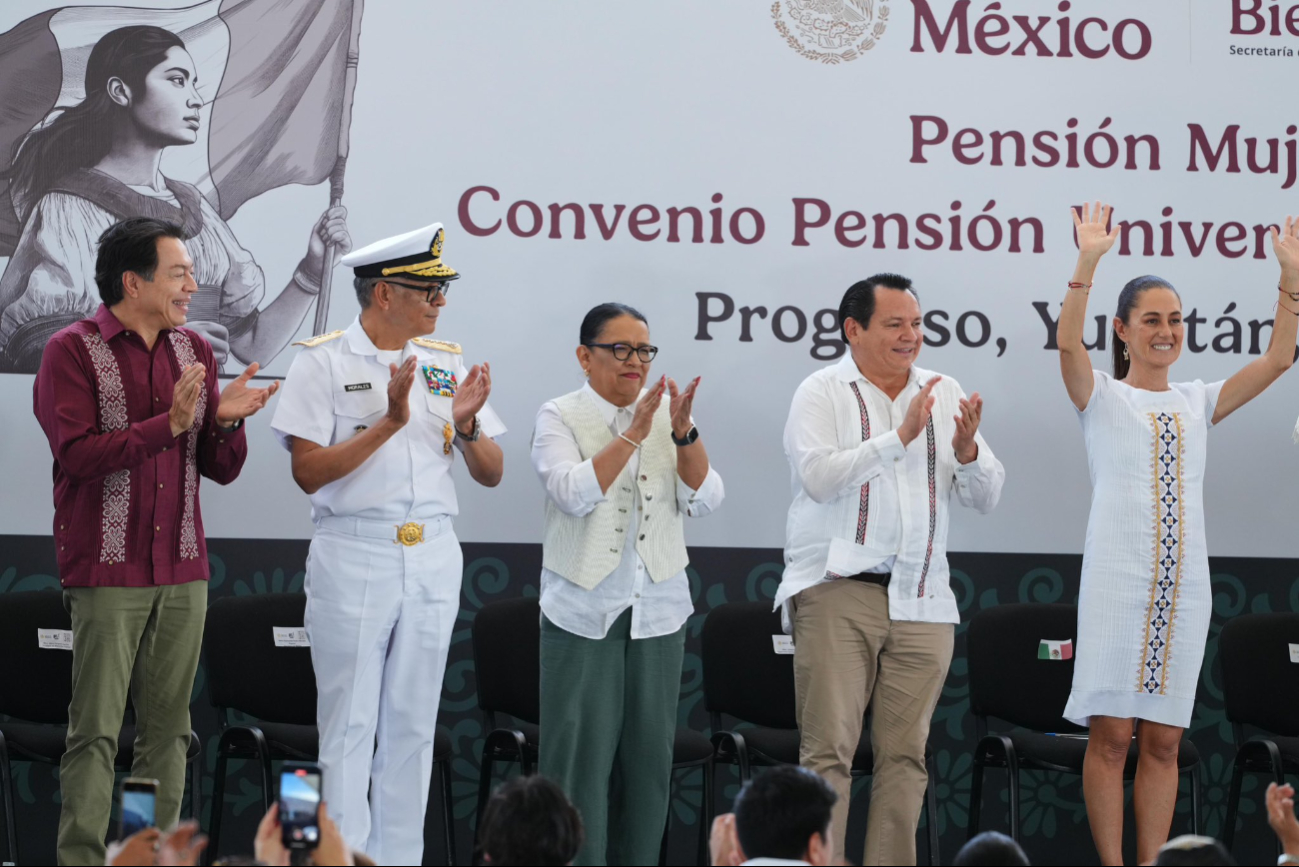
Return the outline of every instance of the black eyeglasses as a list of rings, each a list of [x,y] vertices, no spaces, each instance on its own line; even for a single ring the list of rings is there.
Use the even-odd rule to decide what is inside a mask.
[[[384,282],[424,294],[426,303],[433,304],[436,294],[441,294],[445,299],[449,290],[449,282],[443,282],[412,284],[385,278]]]
[[[649,363],[657,356],[658,347],[648,345],[636,347],[627,344],[617,343],[610,344],[604,343],[590,343],[585,345],[590,348],[599,348],[608,349],[618,361],[627,361],[634,351],[640,360],[644,363]]]

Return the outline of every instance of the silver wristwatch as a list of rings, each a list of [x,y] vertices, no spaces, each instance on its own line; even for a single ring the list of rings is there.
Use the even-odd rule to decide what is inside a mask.
[[[457,426],[455,429],[457,440],[462,440],[470,442],[477,442],[481,436],[481,426],[478,417],[475,415],[473,419],[473,425],[470,435],[462,434]]]

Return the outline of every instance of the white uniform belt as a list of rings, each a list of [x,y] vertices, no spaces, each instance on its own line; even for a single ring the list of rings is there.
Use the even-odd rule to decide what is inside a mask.
[[[409,521],[403,524],[350,517],[336,516],[328,516],[320,518],[315,522],[316,528],[357,536],[387,540],[393,543],[411,546],[423,543],[450,530],[453,524],[449,516],[443,515],[426,519]]]

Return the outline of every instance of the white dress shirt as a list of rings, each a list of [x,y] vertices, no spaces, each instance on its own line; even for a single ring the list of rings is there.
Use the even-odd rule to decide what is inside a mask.
[[[398,364],[413,354],[419,363],[409,395],[410,415],[408,423],[351,473],[321,487],[311,497],[313,520],[339,516],[400,524],[407,521],[457,515],[458,507],[451,469],[459,450],[445,451],[445,425],[452,422],[452,397],[432,390],[437,374],[451,374],[462,384],[468,372],[459,351],[431,348],[409,341],[402,350],[378,350],[356,318],[341,336],[301,350],[294,359],[278,396],[271,428],[282,445],[290,450],[292,438],[305,439],[325,447],[341,443],[380,421],[387,412],[390,364]],[[477,414],[483,435],[494,439],[506,431],[504,424],[487,403]]]
[[[634,546],[627,544],[617,568],[592,590],[585,590],[556,573],[542,568],[540,610],[552,623],[573,634],[593,639],[604,638],[614,621],[628,608],[632,608],[631,637],[638,640],[670,634],[680,629],[694,610],[686,571],[655,584]],[[581,517],[607,498],[600,487],[591,460],[583,460],[574,433],[563,421],[557,405],[551,400],[541,407],[536,420],[531,451],[533,465],[552,501],[566,514]],[[711,468],[697,491],[677,479],[678,508],[686,516],[701,517],[714,511],[725,497],[720,474]],[[620,408],[600,397],[588,384],[584,387],[615,436],[624,433],[632,423],[636,404]],[[639,452],[635,451],[628,463],[632,480],[638,478]],[[639,520],[637,513],[627,531],[627,538],[634,538]]]
[[[966,465],[957,463],[952,444],[962,391],[954,379],[943,377],[932,392],[935,399],[930,425],[905,448],[896,431],[921,386],[938,374],[913,367],[907,384],[894,400],[864,378],[850,354],[809,376],[795,392],[784,435],[784,448],[791,467],[794,499],[788,515],[784,575],[776,597],[777,606],[804,589],[826,581],[867,571],[893,573],[888,589],[890,619],[959,623],[956,599],[950,588],[946,549],[950,496],[984,514],[996,507],[1004,480],[1004,468],[977,432],[978,458]]]

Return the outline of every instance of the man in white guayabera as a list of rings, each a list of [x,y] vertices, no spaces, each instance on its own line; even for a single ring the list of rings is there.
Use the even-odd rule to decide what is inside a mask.
[[[978,433],[983,404],[977,392],[968,399],[955,381],[914,365],[923,343],[921,309],[909,279],[881,273],[848,288],[838,311],[848,355],[806,378],[794,394],[783,445],[792,469],[793,502],[788,515],[784,575],[776,598],[795,643],[796,711],[801,734],[800,763],[823,776],[837,791],[831,838],[835,858],[843,856],[853,760],[868,703],[873,707],[871,737],[875,760],[864,860],[865,864],[915,864],[915,833],[926,787],[925,748],[932,714],[950,664],[958,608],[949,584],[946,544],[951,496],[985,514],[996,507],[1004,480],[1004,469]]]

